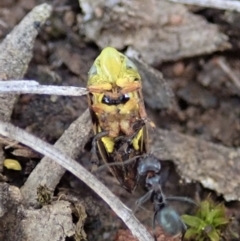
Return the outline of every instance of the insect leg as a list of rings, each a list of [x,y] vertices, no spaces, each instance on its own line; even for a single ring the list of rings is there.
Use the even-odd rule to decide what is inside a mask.
[[[109,83],[104,83],[106,84],[94,85],[88,86],[87,88],[90,93],[105,93],[103,92],[108,91],[112,89],[112,85]]]
[[[135,160],[141,156],[136,156],[132,158],[131,158],[126,161],[122,162],[118,162],[108,163],[103,165],[99,167],[96,171],[100,171],[107,167],[124,165],[132,163],[133,161],[137,161]]]
[[[95,135],[92,141],[91,156],[90,160],[92,164],[94,164],[98,166],[99,164],[99,160],[97,154],[97,142],[103,137],[107,135],[108,135],[108,131],[104,131],[102,132],[101,132]]]
[[[125,78],[119,78],[116,82],[116,84],[117,86],[122,88],[120,92],[122,93],[120,94],[128,94],[126,93],[137,91],[141,89],[142,87],[141,82],[137,81],[136,81],[129,83],[127,78],[123,79]]]
[[[145,202],[151,198],[153,191],[154,190],[149,190],[151,191],[148,191],[145,195],[141,197],[136,201],[136,205],[134,209],[133,208],[133,212],[135,212],[139,206],[140,206],[145,203]]]
[[[153,232],[154,240],[157,241],[156,230],[155,224],[156,220],[157,210],[154,214],[152,222]]]
[[[182,224],[182,235],[181,240],[184,241],[184,237],[187,230],[187,226],[186,225],[181,219],[180,217],[180,221]]]
[[[165,200],[170,201],[178,201],[185,202],[198,206],[198,205],[195,201],[190,198],[186,197],[171,196],[165,198],[167,199]]]

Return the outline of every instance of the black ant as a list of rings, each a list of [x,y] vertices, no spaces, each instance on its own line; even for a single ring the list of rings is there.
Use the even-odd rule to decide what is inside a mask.
[[[136,156],[128,160],[123,163],[113,163],[101,166],[98,170],[103,168],[107,166],[111,166],[128,164],[132,162],[137,160],[138,163],[137,168],[137,174],[141,177],[145,177],[145,186],[148,191],[145,195],[138,199],[136,203],[136,207],[134,211],[144,203],[149,200],[153,203],[154,207],[153,226],[154,231],[156,223],[161,226],[164,231],[171,236],[175,236],[182,235],[182,240],[186,231],[187,227],[180,217],[176,210],[168,205],[168,201],[176,201],[187,202],[191,204],[197,205],[192,199],[185,197],[180,197],[172,196],[166,197],[162,190],[162,185],[167,177],[168,173],[163,173],[162,168],[161,161],[151,154],[145,154],[141,156]],[[154,235],[155,239],[156,241],[156,235]]]
[[[181,219],[179,215],[172,207],[168,206],[168,201],[178,201],[187,202],[196,205],[196,204],[192,199],[185,197],[174,197],[176,196],[166,197],[163,192],[162,187],[163,179],[165,179],[161,173],[161,164],[159,160],[151,154],[146,154],[139,158],[138,166],[137,170],[139,175],[145,177],[145,185],[148,191],[144,196],[137,200],[137,207],[141,206],[145,202],[150,199],[154,206],[153,227],[155,231],[155,223],[159,224],[166,233],[172,236],[177,236],[181,234],[183,238],[187,228],[185,224]]]

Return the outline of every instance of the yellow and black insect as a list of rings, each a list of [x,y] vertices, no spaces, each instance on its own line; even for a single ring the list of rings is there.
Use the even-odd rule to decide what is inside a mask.
[[[148,152],[147,140],[148,140],[146,123],[147,117],[144,104],[142,92],[142,85],[141,78],[136,67],[132,61],[112,47],[106,47],[96,59],[89,72],[87,87],[89,92],[88,97],[89,105],[93,126],[93,130],[95,135],[93,143],[96,142],[101,159],[106,163],[123,162],[135,156],[144,154]],[[137,160],[129,165],[113,166],[109,168],[124,188],[131,192],[135,189],[138,180],[137,165]]]

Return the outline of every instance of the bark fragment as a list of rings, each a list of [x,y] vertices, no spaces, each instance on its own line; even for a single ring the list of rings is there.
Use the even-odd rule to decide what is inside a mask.
[[[93,41],[101,48],[108,46],[112,46],[118,49],[122,49],[129,46],[139,52],[145,61],[151,65],[155,65],[165,61],[172,61],[182,58],[211,53],[215,51],[223,50],[231,47],[227,36],[219,32],[217,26],[209,23],[201,17],[190,13],[185,6],[164,1],[155,0],[147,1],[141,0],[125,1],[101,1],[95,2],[91,0],[79,0],[82,9],[85,15],[81,24],[80,32],[84,34],[89,40]]]
[[[205,187],[215,191],[219,194],[222,194],[227,201],[240,200],[240,177],[238,174],[240,171],[240,149],[228,148],[221,145],[213,144],[209,142],[188,136],[172,131],[168,131],[160,129],[156,129],[151,134],[153,146],[153,149],[162,148],[161,154],[156,154],[159,158],[167,160],[173,160],[175,163],[182,177],[188,181],[199,181]]]

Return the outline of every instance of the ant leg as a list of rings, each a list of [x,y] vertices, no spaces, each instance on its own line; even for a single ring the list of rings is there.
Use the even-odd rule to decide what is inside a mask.
[[[153,231],[154,241],[157,241],[156,230],[155,224],[157,212],[158,212],[157,210],[154,214],[152,222]]]
[[[105,131],[101,132],[95,135],[92,141],[91,156],[90,160],[93,165],[95,165],[99,166],[99,160],[97,154],[97,144],[98,140],[99,140],[103,137],[107,135],[108,135],[108,131]]]
[[[133,140],[131,139],[135,139],[134,138],[137,134],[137,132],[135,132],[135,133],[129,136],[120,136],[115,138],[116,143],[118,141],[120,141],[129,143]]]
[[[177,201],[186,202],[194,205],[199,206],[195,201],[190,198],[186,197],[170,196],[166,198],[166,201]]]
[[[149,190],[151,191],[148,191],[145,195],[141,197],[137,200],[134,208],[133,211],[135,213],[138,207],[145,203],[145,202],[151,198],[153,191],[154,190]]]
[[[180,217],[180,221],[182,224],[182,234],[181,241],[184,241],[184,237],[187,230],[187,226],[186,225],[181,219]]]
[[[141,156],[136,156],[134,157],[129,159],[123,162],[116,162],[104,164],[99,167],[96,171],[100,171],[107,167],[124,165],[132,163],[133,161],[137,161],[135,160]]]

